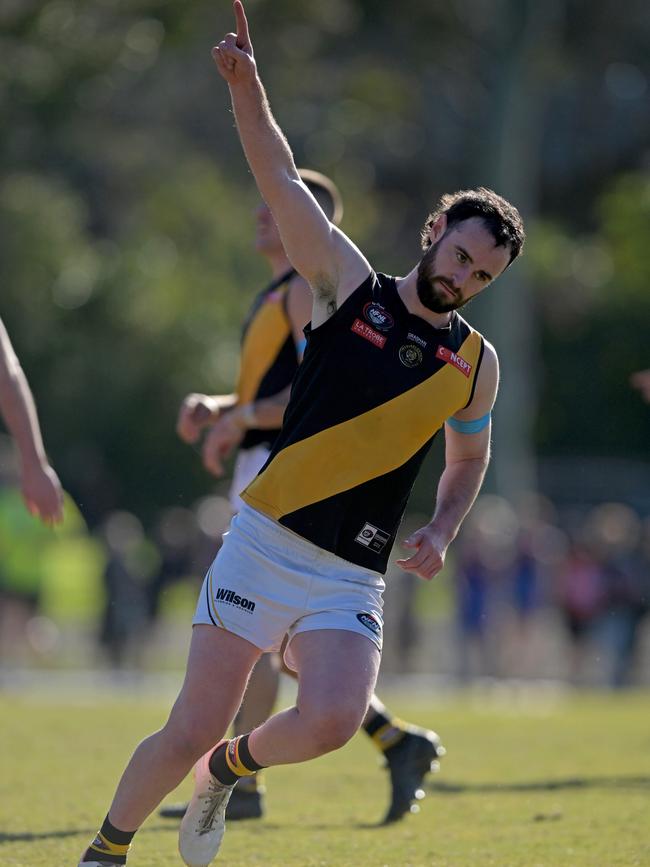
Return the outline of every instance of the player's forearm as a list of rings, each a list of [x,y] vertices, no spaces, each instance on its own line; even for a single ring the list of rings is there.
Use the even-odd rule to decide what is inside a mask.
[[[17,361],[0,374],[0,411],[8,429],[19,451],[23,467],[31,467],[37,464],[43,465],[47,462],[35,405],[30,389],[22,369]]]
[[[456,536],[465,517],[471,508],[480,490],[488,464],[488,457],[463,460],[447,464],[439,482],[434,515],[429,525],[446,547]]]
[[[267,202],[271,202],[282,180],[288,176],[298,178],[292,153],[287,141],[272,114],[263,84],[257,75],[252,81],[229,86],[237,128],[244,152],[261,194]]]
[[[249,404],[236,407],[233,411],[233,416],[238,425],[245,429],[273,430],[282,427],[284,413],[288,404],[290,395],[290,386],[282,391],[270,397],[257,400]]]

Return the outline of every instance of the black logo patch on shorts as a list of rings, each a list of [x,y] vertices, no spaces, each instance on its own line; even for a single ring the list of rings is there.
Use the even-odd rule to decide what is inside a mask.
[[[355,537],[355,541],[375,551],[379,552],[383,549],[390,539],[390,535],[368,523],[365,523],[359,534]]]
[[[382,632],[382,625],[374,614],[367,612],[359,612],[356,616],[359,621],[369,630],[375,635],[380,636]]]
[[[255,610],[255,602],[239,595],[232,590],[225,588],[218,588],[216,594],[215,601],[234,606],[251,613]]]

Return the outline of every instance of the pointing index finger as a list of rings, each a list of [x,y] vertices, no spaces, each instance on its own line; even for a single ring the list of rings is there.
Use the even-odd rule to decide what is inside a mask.
[[[234,0],[234,12],[236,21],[237,37],[236,43],[238,48],[242,49],[246,49],[251,47],[248,24],[244,9],[241,0]]]

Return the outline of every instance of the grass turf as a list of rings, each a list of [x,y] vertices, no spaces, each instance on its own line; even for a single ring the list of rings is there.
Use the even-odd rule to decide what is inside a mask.
[[[326,867],[330,865],[366,867],[478,867],[612,867],[650,864],[650,694],[539,696],[527,698],[516,692],[488,693],[425,700],[393,696],[390,704],[401,716],[439,730],[448,749],[441,774],[430,780],[420,812],[389,828],[375,827],[387,806],[388,777],[378,766],[376,752],[362,732],[343,750],[311,763],[267,771],[267,817],[262,821],[231,823],[216,863],[236,867]],[[103,819],[117,778],[137,741],[164,722],[166,703],[107,696],[84,702],[24,696],[0,697],[3,743],[0,783],[0,865],[8,867],[76,867],[78,857]],[[176,823],[151,817],[136,838],[128,867],[164,867],[181,864],[176,848]],[[187,780],[169,800],[186,798],[191,788]]]

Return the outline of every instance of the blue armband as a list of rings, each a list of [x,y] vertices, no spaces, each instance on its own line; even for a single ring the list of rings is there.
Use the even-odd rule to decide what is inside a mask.
[[[296,343],[296,350],[297,356],[301,359],[304,354],[306,348],[307,342],[305,337]]]
[[[476,420],[466,421],[462,421],[455,419],[452,417],[448,418],[446,423],[456,432],[464,434],[474,434],[479,432],[486,428],[489,425],[491,417],[491,412],[489,412]]]

